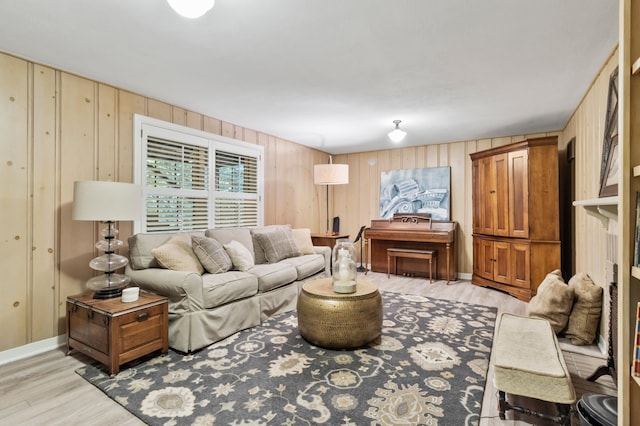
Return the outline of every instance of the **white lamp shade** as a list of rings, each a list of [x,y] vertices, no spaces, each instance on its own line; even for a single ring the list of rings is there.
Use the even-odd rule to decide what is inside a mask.
[[[328,185],[349,184],[349,166],[346,164],[331,164],[320,164],[314,165],[314,183],[318,185]]]
[[[74,197],[72,211],[72,220],[98,221],[139,220],[141,215],[142,191],[139,185],[127,183],[104,181],[76,181],[74,185]]]
[[[211,9],[214,5],[215,0],[167,0],[168,3],[172,8],[175,12],[184,17],[192,19],[198,18],[202,16]]]

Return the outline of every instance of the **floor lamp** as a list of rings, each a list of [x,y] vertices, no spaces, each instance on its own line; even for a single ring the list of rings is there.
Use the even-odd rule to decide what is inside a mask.
[[[349,184],[349,166],[346,164],[332,164],[332,158],[330,155],[328,164],[320,164],[314,165],[314,184],[319,185],[326,185],[326,223],[327,235],[330,235],[332,232],[329,225],[329,185]]]

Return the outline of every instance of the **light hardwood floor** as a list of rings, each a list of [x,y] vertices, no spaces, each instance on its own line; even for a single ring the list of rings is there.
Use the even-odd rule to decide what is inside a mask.
[[[75,373],[75,369],[89,361],[84,355],[74,352],[66,357],[63,348],[11,363],[0,367],[0,425],[121,425],[128,426],[145,424]],[[477,287],[466,281],[453,282],[448,285],[443,281],[435,281],[431,285],[427,279],[396,276],[389,278],[384,274],[370,272],[364,277],[361,273],[359,278],[374,282],[383,291],[417,294],[431,297],[497,307],[499,311],[525,315],[526,304],[506,294],[494,290]],[[603,376],[594,383],[584,380],[597,368],[607,362],[595,349],[588,355],[579,352],[589,353],[589,349],[572,352],[577,348],[570,348],[563,353],[579,398],[585,392],[615,395],[616,389],[610,376]],[[498,418],[497,392],[493,385],[493,367],[490,363],[482,409],[481,426],[501,425],[546,424],[532,417],[508,412],[508,420],[503,421]],[[554,410],[541,402],[536,408],[544,410]],[[578,425],[579,421],[574,419],[573,425]]]

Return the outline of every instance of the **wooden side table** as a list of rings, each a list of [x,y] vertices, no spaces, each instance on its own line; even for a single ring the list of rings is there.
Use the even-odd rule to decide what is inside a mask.
[[[323,234],[311,234],[313,245],[318,246],[329,246],[332,250],[335,245],[338,239],[348,239],[350,235],[346,234],[341,235]]]
[[[159,350],[163,353],[168,352],[168,298],[140,291],[139,299],[133,302],[123,303],[120,298],[102,299],[93,299],[91,293],[67,297],[67,354],[73,349],[77,349],[108,367],[112,376],[118,373],[122,364]]]

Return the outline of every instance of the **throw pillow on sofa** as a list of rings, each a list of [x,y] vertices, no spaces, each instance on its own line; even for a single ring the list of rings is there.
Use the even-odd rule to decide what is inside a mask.
[[[177,234],[171,238],[164,244],[151,250],[151,252],[161,266],[166,269],[188,272],[194,272],[200,274],[204,273],[204,268],[192,250],[190,237],[186,234]]]
[[[255,263],[252,253],[241,243],[233,240],[229,243],[224,245],[224,248],[229,256],[235,268],[240,271],[245,272],[254,267]]]
[[[315,250],[314,250],[311,236],[311,232],[309,228],[297,228],[292,230],[292,234],[295,241],[296,245],[300,251],[304,254],[315,254]]]
[[[264,252],[267,262],[271,263],[275,263],[288,258],[302,256],[303,254],[298,248],[294,239],[291,229],[283,227],[281,228],[256,231],[252,230],[252,234],[256,240],[257,240]]]
[[[226,272],[230,270],[233,265],[231,259],[221,243],[212,238],[196,236],[192,236],[192,244],[193,250],[202,265],[207,272],[214,274]]]
[[[530,301],[527,310],[529,316],[546,319],[551,325],[555,333],[559,333],[566,327],[573,304],[574,298],[574,289],[566,284],[563,279],[559,270],[555,270],[547,275],[538,288],[537,293]]]
[[[582,273],[578,273],[569,280],[569,286],[573,288],[575,293],[575,301],[568,322],[567,329],[565,333],[574,345],[587,345],[592,343],[595,339],[601,315],[602,307],[603,289],[595,284],[591,279],[588,274]]]

